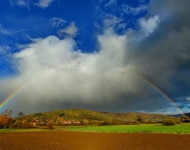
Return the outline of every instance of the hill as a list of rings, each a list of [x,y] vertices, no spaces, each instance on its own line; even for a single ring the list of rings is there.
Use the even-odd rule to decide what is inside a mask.
[[[33,124],[42,125],[50,124],[55,125],[69,125],[80,124],[87,125],[85,124],[96,125],[106,125],[125,124],[136,124],[140,122],[143,123],[153,123],[160,122],[168,118],[175,118],[172,116],[168,116],[159,114],[155,114],[135,113],[131,112],[125,113],[117,113],[103,112],[99,112],[91,110],[81,109],[66,109],[62,110],[57,110],[49,112],[37,113],[27,115],[22,118]]]

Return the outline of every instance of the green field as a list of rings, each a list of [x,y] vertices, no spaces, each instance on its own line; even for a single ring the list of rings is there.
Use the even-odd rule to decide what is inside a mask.
[[[56,127],[52,130],[42,129],[0,129],[0,132],[30,132],[49,131],[73,131],[92,132],[96,132],[121,133],[158,133],[177,134],[190,134],[190,124],[186,123],[187,124],[181,124],[173,126],[163,126],[160,124],[149,124],[133,125],[129,125],[111,126],[74,126],[60,127]]]
[[[81,127],[69,127],[66,129],[64,130],[75,131],[94,132],[106,132],[123,133],[158,133],[181,134],[190,134],[190,124],[183,124],[172,126],[163,126],[160,124],[143,124],[139,125],[131,125],[113,126],[97,126],[91,127],[93,126]]]

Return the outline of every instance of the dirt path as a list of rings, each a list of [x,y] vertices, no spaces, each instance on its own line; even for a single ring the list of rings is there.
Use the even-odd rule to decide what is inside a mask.
[[[0,133],[0,150],[190,150],[190,135],[186,135],[152,134],[128,134],[120,133],[122,134],[114,133],[96,133],[74,132],[63,132],[43,132],[21,133]]]

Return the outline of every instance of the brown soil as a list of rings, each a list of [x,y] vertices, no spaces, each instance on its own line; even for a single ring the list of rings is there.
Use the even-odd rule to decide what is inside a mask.
[[[164,134],[141,134],[107,133],[98,133],[76,132],[66,132],[59,131],[55,132],[43,132],[21,133],[0,133],[0,150],[190,150],[190,135],[186,135]]]

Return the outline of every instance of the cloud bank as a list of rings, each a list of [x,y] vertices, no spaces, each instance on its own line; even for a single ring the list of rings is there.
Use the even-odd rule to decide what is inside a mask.
[[[0,85],[3,89],[0,94],[5,95],[9,93],[19,86],[26,85],[21,92],[17,94],[9,105],[19,110],[30,111],[40,110],[44,111],[52,109],[71,107],[77,107],[108,111],[135,111],[140,110],[154,112],[158,110],[164,112],[173,108],[171,104],[151,85],[153,85],[166,93],[174,93],[179,90],[175,85],[180,83],[189,82],[188,77],[190,73],[188,72],[190,59],[190,46],[189,42],[190,34],[189,1],[185,0],[181,3],[176,0],[160,1],[150,1],[150,5],[146,8],[148,12],[146,16],[138,20],[136,25],[138,30],[132,29],[128,29],[122,34],[117,33],[115,29],[121,22],[122,18],[112,17],[103,21],[104,25],[104,33],[96,35],[100,49],[93,53],[83,53],[77,46],[77,42],[74,38],[79,30],[73,22],[66,28],[57,32],[69,35],[60,40],[57,36],[49,36],[45,38],[33,39],[33,42],[27,45],[19,52],[13,54],[12,59],[16,62],[15,65],[18,71],[18,75],[14,78],[4,79],[0,80]],[[32,106],[31,110],[22,106]],[[139,10],[146,9],[141,6]],[[115,1],[110,1],[109,6]],[[65,22],[61,19],[61,24]],[[186,95],[190,94],[186,91]]]
[[[124,97],[128,93],[133,95],[134,88],[137,89],[130,73],[131,67],[124,64],[124,57],[126,52],[125,37],[116,35],[111,30],[107,30],[106,33],[97,37],[101,46],[101,51],[97,53],[84,54],[80,50],[76,50],[76,44],[74,40],[70,38],[68,38],[61,40],[55,36],[50,36],[43,39],[35,39],[34,42],[18,53],[14,54],[13,58],[17,61],[17,65],[19,72],[19,76],[14,79],[10,80],[12,87],[15,83],[17,85],[28,84],[16,97],[23,103],[41,104],[45,103],[57,106],[63,103],[62,108],[64,104],[68,105],[71,104],[77,107],[77,105],[99,105],[105,102],[110,104],[115,101],[118,97]],[[12,105],[17,105],[16,102],[12,101]],[[10,86],[6,84],[4,86]]]

